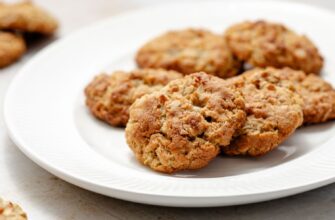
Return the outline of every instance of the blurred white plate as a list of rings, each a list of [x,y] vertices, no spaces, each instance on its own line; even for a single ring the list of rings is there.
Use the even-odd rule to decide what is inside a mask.
[[[172,175],[159,174],[144,167],[137,162],[125,142],[124,130],[112,128],[91,117],[84,104],[83,89],[93,76],[103,70],[129,69],[134,68],[133,56],[137,48],[154,36],[170,29],[193,27],[204,27],[220,33],[231,24],[248,19],[267,19],[284,23],[298,32],[305,33],[316,42],[326,59],[326,65],[323,73],[324,77],[334,83],[335,63],[335,31],[329,25],[335,18],[330,12],[304,5],[279,2],[249,2],[242,3],[213,2],[209,3],[189,3],[165,5],[133,11],[109,19],[83,29],[51,45],[35,57],[21,70],[9,89],[5,102],[5,119],[12,139],[25,154],[39,165],[60,178],[86,189],[110,196],[132,201],[151,204],[173,206],[215,206],[241,204],[267,200],[295,194],[331,183],[335,178],[335,156],[334,122],[302,128],[276,150],[264,157],[258,158],[231,158],[219,157],[207,167],[198,171],[182,172]]]

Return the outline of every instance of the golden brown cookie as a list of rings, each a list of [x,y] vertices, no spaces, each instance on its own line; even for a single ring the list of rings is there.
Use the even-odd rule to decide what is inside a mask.
[[[307,73],[319,73],[323,65],[323,59],[315,45],[305,36],[299,35],[280,24],[263,21],[250,22],[245,22],[239,23],[229,28],[225,33],[225,38],[231,50],[239,59],[248,63],[255,67],[265,67],[270,66],[279,68],[286,67],[290,67],[294,69],[305,71]]]
[[[319,76],[312,74],[308,75],[301,71],[293,70],[289,68],[278,69],[272,68],[267,68],[265,69],[257,69],[245,72],[244,75],[258,75],[262,72],[263,78],[268,80],[275,84],[288,88],[298,93],[302,98],[304,102],[303,111],[305,124],[315,123],[319,123],[327,121],[335,118],[335,91],[333,87]]]
[[[7,201],[4,200],[0,198],[0,220],[27,220],[27,216],[25,212],[23,211],[21,207],[14,203]]]
[[[30,2],[24,2],[20,3],[16,3],[12,4],[0,3],[0,29],[20,30],[26,32],[35,32],[44,34],[48,35],[53,34],[58,27],[58,23],[57,20],[44,10]]]
[[[247,118],[246,122],[243,127],[235,133],[234,138],[230,145],[227,147],[222,148],[223,152],[228,155],[239,155],[260,156],[265,154],[275,148],[292,134],[303,122],[303,115],[302,108],[303,102],[300,96],[286,88],[278,86],[265,79],[265,75],[270,73],[257,72],[257,73],[247,75],[243,74],[237,77],[226,80],[227,85],[240,91],[245,99]]]
[[[22,37],[18,35],[13,33],[0,31],[0,68],[3,67],[7,66],[17,60],[23,55],[26,50],[26,45]]]
[[[189,29],[185,30],[168,32],[146,43],[137,53],[136,59],[138,66],[143,67],[160,68],[176,70],[184,74],[189,74],[200,71],[223,78],[231,77],[237,74],[241,67],[241,62],[236,59],[232,54],[223,38],[220,36],[205,30],[195,29]]]
[[[198,169],[207,165],[220,152],[220,147],[227,146],[236,130],[242,127],[245,121],[246,117],[244,110],[244,101],[239,92],[223,87],[224,80],[204,73],[195,73],[181,79],[175,80],[159,91],[144,96],[136,101],[130,108],[130,117],[126,129],[126,135],[127,143],[133,151],[140,162],[154,170],[167,173],[171,173],[179,170]]]
[[[135,70],[129,73],[120,71],[115,72],[111,75],[103,74],[96,76],[90,84],[85,88],[86,100],[86,104],[94,116],[114,126],[124,126],[127,124],[129,116],[129,108],[136,99],[146,94],[148,94],[161,88],[174,79],[182,78],[184,76],[178,72],[159,69],[141,69],[139,70]]]

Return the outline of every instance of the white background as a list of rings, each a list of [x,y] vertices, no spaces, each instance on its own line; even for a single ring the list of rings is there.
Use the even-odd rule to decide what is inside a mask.
[[[335,219],[335,184],[326,187],[299,195],[278,200],[256,204],[231,207],[195,209],[189,209],[171,208],[150,206],[132,203],[106,197],[86,191],[65,182],[53,176],[37,166],[21,153],[11,141],[7,135],[2,114],[2,105],[5,92],[16,73],[32,56],[52,40],[48,40],[33,45],[23,59],[10,67],[0,70],[0,196],[18,202],[27,212],[30,219],[60,219],[64,220],[71,219],[197,219],[205,218],[210,219],[271,219]],[[57,37],[62,37],[77,29],[93,22],[127,10],[142,7],[148,4],[159,4],[165,2],[156,0],[115,0],[36,0],[35,2],[43,6],[60,19],[61,27]],[[300,0],[296,2],[303,2],[330,9],[335,11],[335,1],[327,0]],[[335,21],[329,21],[328,27],[333,29]]]

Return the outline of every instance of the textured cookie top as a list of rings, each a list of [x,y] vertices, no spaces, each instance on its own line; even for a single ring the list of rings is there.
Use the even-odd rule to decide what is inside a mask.
[[[183,75],[174,71],[168,71],[161,69],[143,69],[139,70],[135,70],[129,73],[120,71],[112,73],[111,75],[103,74],[96,76],[93,80],[85,89],[86,99],[86,103],[94,116],[114,126],[125,126],[128,121],[129,115],[129,106],[138,98],[146,94],[148,94],[161,88],[174,79],[182,78]]]
[[[0,31],[0,67],[4,67],[10,64],[20,58],[26,50],[26,45],[22,37],[13,33]]]
[[[26,213],[22,210],[20,206],[11,202],[3,200],[4,199],[0,198],[0,220],[26,220],[27,218],[27,217]]]
[[[224,80],[204,73],[195,73],[180,79],[170,82],[167,86],[160,90],[149,95],[144,96],[136,101],[130,108],[130,118],[126,128],[126,135],[127,143],[134,152],[139,161],[155,170],[168,173],[188,169],[197,169],[207,165],[219,152],[220,146],[225,146],[229,144],[233,135],[237,129],[241,128],[245,121],[244,101],[239,92],[224,87]]]
[[[186,30],[168,32],[150,41],[139,50],[136,57],[137,64],[141,67],[148,67],[170,69],[178,71],[185,74],[190,74],[199,71],[203,71],[209,74],[215,75],[222,78],[226,78],[236,75],[240,69],[241,64],[232,54],[222,37],[205,30],[188,29]]]
[[[304,123],[317,123],[324,122],[331,119],[335,119],[335,92],[333,87],[327,82],[320,77],[313,74],[308,75],[301,71],[293,70],[289,68],[278,69],[272,68],[268,68],[264,69],[257,69],[249,71],[244,74],[249,75],[260,75],[259,73],[263,72],[263,75],[268,75],[267,79],[280,86],[283,86],[299,94],[302,98],[304,102],[303,109],[304,119]],[[270,76],[275,76],[275,80],[274,77],[270,79]]]
[[[0,3],[0,29],[12,29],[30,32],[35,32],[45,34],[50,34],[54,33],[58,26],[56,19],[52,17],[52,16],[42,9],[36,6],[30,2],[21,2],[23,3],[8,4],[4,3]]]
[[[265,78],[271,78],[278,81],[281,80],[270,73],[256,72],[258,73],[246,75],[244,74],[227,80],[226,82],[229,86],[239,90],[242,94],[245,100],[247,117],[246,123],[244,124],[243,128],[236,132],[234,139],[229,146],[223,149],[224,153],[231,155],[241,155],[260,156],[270,151],[276,147],[288,137],[302,124],[303,120],[302,108],[303,102],[300,96],[286,88],[278,86]]]
[[[316,47],[306,36],[299,35],[280,24],[272,23],[263,21],[249,22],[250,21],[237,24],[229,28],[225,33],[225,38],[230,48],[238,58],[256,67],[264,67],[271,66],[279,68],[286,67],[290,67],[298,70],[302,70],[308,73],[319,73],[323,65],[323,60]]]

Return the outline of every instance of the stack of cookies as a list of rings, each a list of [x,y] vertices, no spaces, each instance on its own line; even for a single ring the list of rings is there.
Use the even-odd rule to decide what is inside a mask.
[[[7,66],[19,59],[25,52],[27,47],[25,40],[23,36],[26,33],[36,33],[44,35],[51,35],[55,32],[58,27],[58,24],[55,18],[54,18],[42,9],[36,6],[30,2],[23,2],[12,4],[0,3],[0,68]]]
[[[110,75],[102,74],[95,77],[85,90],[87,105],[94,116],[114,126],[125,127],[127,143],[134,153],[138,161],[154,170],[166,173],[171,173],[182,170],[198,169],[204,167],[220,153],[230,156],[261,156],[273,150],[294,133],[296,129],[303,125],[324,122],[335,118],[335,89],[319,76],[323,63],[323,59],[315,45],[305,36],[299,35],[280,24],[263,21],[239,23],[229,28],[222,36],[206,30],[190,29],[169,32],[150,41],[138,50],[135,61],[140,69],[129,72],[118,71]]]

